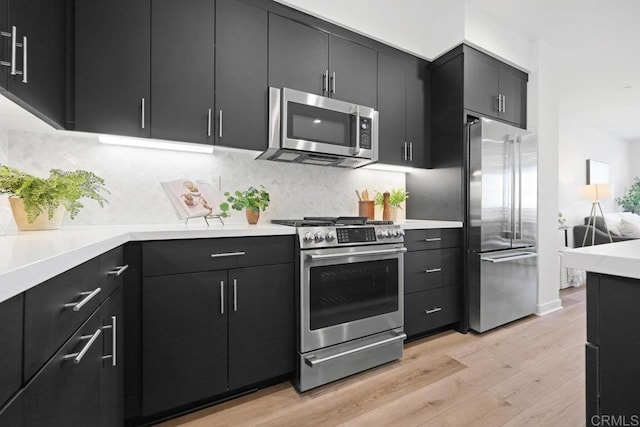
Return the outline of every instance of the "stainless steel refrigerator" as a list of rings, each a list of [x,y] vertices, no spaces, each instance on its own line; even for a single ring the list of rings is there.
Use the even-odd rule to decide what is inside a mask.
[[[467,216],[468,232],[468,243],[469,327],[478,332],[484,332],[535,312],[537,297],[537,251],[536,247],[537,219],[537,140],[532,133],[496,121],[482,118],[468,125],[468,141],[469,167]]]

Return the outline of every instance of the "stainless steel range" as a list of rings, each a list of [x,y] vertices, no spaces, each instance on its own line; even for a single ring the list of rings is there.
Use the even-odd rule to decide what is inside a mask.
[[[404,232],[400,227],[388,222],[367,222],[366,218],[348,217],[344,218],[307,218],[303,220],[273,220],[274,223],[297,226],[299,252],[297,298],[298,320],[297,372],[294,384],[301,392],[402,357],[404,335],[403,330],[403,276]]]

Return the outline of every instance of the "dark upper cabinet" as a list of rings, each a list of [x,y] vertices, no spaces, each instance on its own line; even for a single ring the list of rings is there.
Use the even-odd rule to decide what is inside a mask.
[[[229,389],[236,389],[254,383],[288,374],[294,370],[294,331],[295,327],[294,312],[294,275],[293,263],[270,266],[229,270]]]
[[[427,62],[411,58],[407,60],[400,59],[379,53],[378,58],[378,98],[379,122],[379,162],[384,164],[399,165],[422,168],[429,166],[430,150],[430,134],[429,129],[430,117],[429,73]]]
[[[377,52],[374,50],[342,38],[293,21],[274,14],[269,14],[269,87],[286,87],[376,108]]]
[[[286,87],[319,95],[327,95],[329,46],[327,33],[270,13],[269,18],[269,86],[281,88]]]
[[[3,16],[0,20],[0,31],[12,34],[12,28],[16,27],[16,40],[1,36],[0,61],[11,66],[1,65],[0,85],[7,90],[6,95],[17,103],[38,116],[54,127],[61,128],[64,122],[65,106],[65,0],[3,0],[0,5]],[[15,55],[15,63],[11,65],[12,51]]]
[[[216,0],[216,59],[215,68],[216,90],[215,110],[212,120],[217,145],[256,150],[264,150],[267,146],[267,117],[268,25],[268,12],[234,0]]]
[[[24,302],[23,293],[0,304],[0,347],[3,351],[0,351],[0,408],[20,389],[22,382],[22,354],[23,318],[23,306]]]
[[[151,136],[155,138],[192,142],[207,143],[213,132],[212,118],[214,103],[215,4],[213,0],[190,0],[177,2],[172,0],[154,0],[152,4],[151,17]]]
[[[107,2],[99,0],[83,0],[75,3],[75,130],[140,137],[150,137],[150,65],[151,5],[150,0],[111,0]]]
[[[377,108],[377,52],[373,50],[337,36],[331,35],[329,39],[329,91],[331,97],[345,101],[374,108]]]
[[[227,388],[227,303],[225,297],[228,272],[222,271],[143,278],[142,293],[143,297],[142,310],[142,415],[147,416],[194,402],[225,392]]]
[[[470,47],[464,45],[464,107],[468,110],[490,117],[509,122],[523,128],[526,128],[527,74]]]

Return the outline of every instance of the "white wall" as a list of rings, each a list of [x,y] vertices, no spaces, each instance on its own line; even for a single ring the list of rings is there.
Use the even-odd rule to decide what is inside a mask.
[[[634,141],[629,143],[630,149],[630,173],[631,177],[640,177],[640,141]]]
[[[634,175],[631,169],[633,159],[637,159],[640,154],[640,148],[636,148],[635,156],[631,148],[632,144],[615,136],[591,127],[586,123],[563,115],[560,120],[559,175],[559,210],[567,219],[567,225],[583,224],[584,218],[589,214],[592,202],[579,199],[578,194],[579,188],[586,184],[586,160],[591,159],[610,164],[610,182],[613,186],[614,198],[624,195],[629,188]],[[601,202],[601,206],[604,212],[613,212],[621,210],[614,200],[606,200]]]
[[[354,190],[385,191],[394,188],[405,188],[405,177],[404,173],[370,170],[356,170],[255,160],[256,153],[242,150],[218,150],[213,154],[203,154],[105,145],[98,142],[95,136],[78,136],[60,132],[45,134],[9,131],[9,149],[10,165],[40,176],[47,176],[50,169],[57,168],[65,170],[84,169],[89,170],[104,178],[111,193],[108,197],[110,203],[103,210],[91,200],[86,200],[85,206],[75,220],[65,219],[64,225],[171,223],[178,220],[159,183],[182,178],[206,180],[212,175],[220,175],[222,191],[244,190],[250,186],[264,185],[271,196],[271,205],[261,216],[261,222],[276,218],[290,218],[308,216],[357,215],[357,197]],[[230,222],[245,222],[243,212],[232,211]],[[404,218],[404,210],[399,215]]]

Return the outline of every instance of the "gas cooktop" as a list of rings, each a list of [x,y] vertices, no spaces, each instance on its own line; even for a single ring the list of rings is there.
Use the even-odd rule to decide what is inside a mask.
[[[316,227],[349,226],[381,225],[393,225],[393,221],[371,220],[366,217],[350,217],[347,216],[343,217],[305,217],[302,219],[277,219],[271,220],[272,223],[282,225],[298,227]]]

